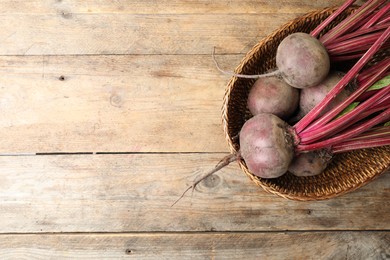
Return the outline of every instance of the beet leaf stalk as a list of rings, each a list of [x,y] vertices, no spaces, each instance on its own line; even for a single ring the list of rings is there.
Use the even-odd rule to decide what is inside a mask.
[[[335,27],[327,33],[320,38],[320,41],[326,46],[329,42],[333,42],[336,38],[348,31],[354,25],[359,21],[370,15],[375,9],[387,1],[383,0],[369,0],[359,8],[356,11],[341,22]]]
[[[368,48],[374,43],[377,38],[384,30],[390,26],[389,23],[378,24],[384,19],[389,16],[390,3],[376,2],[372,1],[373,5],[366,10],[363,5],[359,10],[352,14],[325,35],[319,39],[326,48],[332,61],[337,62],[351,60],[355,60],[361,57]],[[390,42],[388,42],[383,45],[381,49],[389,48]],[[333,35],[331,40],[326,40],[326,35]],[[366,13],[358,11],[361,9],[366,11]]]
[[[384,124],[383,126],[379,126],[375,127],[370,130],[352,138],[345,140],[345,142],[350,141],[365,140],[376,138],[380,138],[388,136],[390,136],[390,125],[388,125]],[[344,142],[340,142],[343,143],[345,143]]]
[[[388,137],[378,138],[372,138],[364,140],[354,140],[342,143],[339,144],[333,147],[332,150],[333,154],[342,153],[355,150],[362,149],[378,147],[386,146],[390,145],[390,136],[386,136]]]
[[[365,77],[365,74],[371,73],[371,68],[366,71],[363,71],[362,74],[364,77],[361,81],[359,76],[357,77],[358,87],[351,95],[338,105],[326,113],[318,119],[303,131],[302,131],[301,135],[304,135],[309,132],[320,128],[337,116],[345,109],[356,100],[365,95],[366,95],[366,99],[360,99],[360,102],[365,100],[376,93],[371,93],[368,95],[366,90],[372,87],[377,84],[380,79],[384,79],[388,76],[384,77],[390,67],[390,57],[389,59],[384,60],[373,66],[377,70],[369,77]],[[376,103],[377,101],[376,99],[371,102]],[[381,86],[383,87],[389,84],[386,84]]]
[[[299,144],[296,148],[296,151],[299,152],[315,150],[326,148],[330,148],[337,144],[341,143],[345,140],[355,137],[364,132],[381,123],[388,121],[390,118],[390,108],[388,108],[382,112],[378,115],[370,119],[356,125],[341,133],[337,134],[337,136],[321,141],[314,143],[306,145]]]
[[[363,70],[357,77],[357,80],[358,84],[364,84],[364,82],[368,80],[379,70],[387,65],[389,61],[389,59],[382,59],[384,60],[380,61],[368,68]]]
[[[385,15],[389,12],[390,8],[390,2],[389,2],[374,15],[373,16],[372,18],[361,27],[361,29],[365,29],[369,28],[373,26]]]
[[[333,154],[346,152],[354,150],[367,148],[371,148],[390,145],[390,126],[385,126],[381,127],[376,127],[378,128],[358,136],[339,143],[332,147]]]
[[[359,72],[389,38],[390,36],[390,26],[383,33],[368,50],[355,64],[345,75],[338,83],[326,96],[322,101],[318,104],[294,126],[295,130],[298,134],[302,132],[307,126],[311,124],[326,107],[345,87],[350,81],[356,77]]]
[[[355,38],[361,36],[371,33],[379,31],[384,30],[390,26],[390,23],[383,23],[385,24],[380,24],[370,27],[371,28],[361,29],[357,30],[339,37],[334,41],[330,43],[326,46],[328,49],[332,48],[336,45],[341,45],[344,41]]]
[[[330,56],[342,55],[361,51],[366,51],[375,41],[383,32],[384,31],[380,31],[372,33],[371,33],[345,40],[328,46],[327,49]]]
[[[325,27],[327,26],[339,15],[356,1],[357,0],[349,0],[345,2],[344,2],[342,6],[341,6],[318,26],[310,33],[313,37],[318,37],[318,36]]]
[[[332,131],[341,127],[346,124],[361,113],[368,109],[377,104],[379,100],[389,94],[388,88],[376,91],[372,95],[368,96],[366,100],[361,100],[359,106],[351,112],[341,116],[339,115],[352,104],[356,99],[374,83],[383,77],[384,72],[379,71],[375,77],[372,77],[370,81],[367,81],[363,84],[354,92],[347,98],[337,106],[329,111],[299,134],[300,138],[302,142],[308,142],[322,138],[329,134],[328,131]],[[330,120],[335,119],[332,121]]]

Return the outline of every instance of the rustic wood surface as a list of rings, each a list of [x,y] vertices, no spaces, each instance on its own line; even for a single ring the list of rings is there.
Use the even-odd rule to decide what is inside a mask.
[[[12,257],[20,259],[23,257],[27,259],[73,259],[77,258],[88,259],[218,259],[312,259],[333,259],[337,260],[352,259],[388,259],[390,255],[389,245],[390,241],[390,236],[388,232],[319,232],[315,233],[307,232],[281,232],[271,233],[267,232],[251,233],[240,232],[236,233],[158,233],[140,234],[136,233],[130,234],[58,234],[50,235],[44,234],[4,235],[0,243],[0,258],[3,259]],[[12,255],[8,248],[13,248]]]
[[[202,183],[175,206],[171,206],[185,188],[198,176],[213,167],[228,151],[222,128],[220,113],[225,86],[229,78],[216,70],[210,55],[213,47],[217,46],[217,58],[223,68],[233,69],[254,44],[281,25],[296,17],[313,10],[341,4],[342,0],[323,1],[219,0],[129,1],[67,0],[21,1],[1,0],[0,5],[0,135],[0,259],[115,259],[119,258],[154,259],[390,259],[390,173],[386,173],[357,191],[331,200],[306,202],[289,201],[267,193],[253,184],[234,163]]]

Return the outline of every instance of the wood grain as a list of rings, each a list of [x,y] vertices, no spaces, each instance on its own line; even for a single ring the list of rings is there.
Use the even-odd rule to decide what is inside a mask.
[[[290,259],[322,259],[326,260],[353,259],[388,259],[390,255],[389,245],[390,241],[390,232],[319,232],[247,233],[241,232],[237,233],[223,233],[185,234],[176,233],[134,234],[76,234],[70,235],[64,234],[42,235],[0,235],[0,259],[7,259],[98,259],[235,259],[285,259],[286,255]]]
[[[159,15],[127,14],[85,14],[61,13],[59,14],[50,14],[34,15],[22,14],[18,15],[8,14],[1,15],[2,23],[2,30],[0,30],[0,55],[51,55],[90,54],[210,54],[215,46],[228,53],[242,53],[247,51],[259,40],[282,24],[296,17],[298,14],[264,14],[260,16],[256,14],[191,14],[185,15],[163,14]]]
[[[234,163],[203,182],[174,207],[169,207],[196,177],[212,168],[228,152],[221,125],[220,112],[224,90],[229,77],[221,75],[215,68],[210,57],[213,47],[217,46],[218,60],[227,71],[234,69],[247,51],[266,35],[292,19],[309,11],[340,4],[343,0],[319,1],[218,0],[214,1],[154,0],[79,1],[73,0],[2,0],[0,10],[0,136],[0,259],[120,259],[124,258],[147,259],[389,259],[390,174],[386,173],[363,188],[338,198],[316,202],[289,201],[267,193],[253,184]],[[34,155],[49,153],[80,153],[89,154],[57,155]]]
[[[212,168],[224,154],[115,154],[97,155],[25,156],[0,156],[0,191],[0,233],[53,232],[125,232],[188,231],[273,231],[296,230],[390,230],[388,218],[390,211],[390,174],[385,174],[368,185],[350,194],[326,201],[312,202],[289,201],[267,193],[253,184],[234,164],[224,169],[218,174],[204,181],[198,186],[193,195],[189,194],[173,207],[171,205],[195,178]]]
[[[280,1],[258,0],[244,0],[246,1],[234,0],[229,1],[223,0],[217,0],[213,1],[205,0],[197,1],[175,0],[122,0],[110,1],[86,0],[81,2],[76,0],[59,0],[55,1],[51,0],[33,0],[29,1],[15,0],[2,0],[2,7],[0,10],[0,14],[55,14],[64,11],[75,13],[86,13],[90,14],[111,13],[142,14],[192,14],[215,13],[231,14],[240,13],[254,13],[258,14],[267,13],[288,13],[307,12],[316,9],[331,6],[339,5],[343,2],[342,0],[318,1]]]
[[[0,153],[71,152],[227,152],[228,147],[223,134],[221,118],[221,109],[225,86],[229,78],[216,70],[210,55],[148,55],[144,56],[132,55],[106,56],[30,56],[26,57],[18,56],[1,57],[0,62],[0,108],[2,112],[0,123],[0,132],[2,139],[0,146]],[[221,65],[227,68],[233,64],[237,64],[243,55],[223,55],[218,57]]]

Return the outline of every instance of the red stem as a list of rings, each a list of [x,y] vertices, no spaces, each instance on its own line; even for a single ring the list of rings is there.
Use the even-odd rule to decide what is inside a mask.
[[[378,64],[382,66],[377,68],[376,73],[369,78],[361,81],[357,88],[351,95],[338,105],[323,115],[303,131],[301,132],[303,133],[315,130],[323,126],[330,121],[339,114],[349,105],[353,102],[370,87],[376,82],[384,77],[388,73],[387,71],[390,67],[390,58],[389,58]]]
[[[364,50],[357,52],[352,53],[337,55],[330,55],[330,58],[332,62],[339,62],[346,61],[357,60],[362,57],[367,49],[371,46],[364,46],[367,48],[361,48]],[[388,41],[378,50],[387,50],[390,46],[390,41]]]
[[[357,102],[361,102],[368,99],[369,98],[380,90],[381,89],[373,89],[375,90],[370,90],[366,91],[359,96],[355,101]]]
[[[334,154],[341,153],[354,150],[384,146],[390,145],[390,135],[386,135],[388,136],[376,138],[372,138],[361,140],[355,140],[349,141],[335,145],[331,148],[332,153]]]
[[[359,21],[365,18],[371,14],[378,6],[382,5],[385,1],[386,0],[369,0],[364,4],[355,12],[350,15],[336,26],[320,38],[320,40],[325,46],[329,42],[331,42],[346,32],[354,25]]]
[[[378,101],[375,105],[370,108],[370,109],[377,110],[377,111],[385,109],[389,107],[390,107],[390,94],[389,94],[384,97],[378,100]],[[379,89],[378,92],[380,91]]]
[[[373,11],[371,14],[363,19],[362,19],[356,23],[352,26],[351,27],[347,32],[347,33],[356,31],[357,30],[358,30],[372,18],[377,12],[378,11]]]
[[[337,107],[326,114],[329,118],[317,120],[314,124],[310,125],[323,110],[342,90],[364,66],[367,62],[381,47],[385,46],[390,33],[389,26],[382,17],[387,14],[390,9],[390,3],[382,4],[386,2],[370,0],[320,39],[327,48],[332,60],[357,58],[362,54],[358,52],[368,49],[359,60],[317,106],[295,125],[293,129],[298,135],[300,142],[296,147],[297,152],[307,151],[328,148],[332,148],[332,152],[335,153],[357,149],[386,145],[390,145],[390,127],[385,127],[384,130],[372,129],[375,125],[390,120],[390,105],[389,85],[374,93],[366,100],[360,103],[355,109],[343,116],[329,123],[333,118],[381,77],[388,69],[390,65],[388,58],[381,65],[386,64],[379,71],[372,69],[357,77],[360,87],[342,105]],[[318,26],[311,34],[316,37],[324,27],[352,3],[345,2],[344,9],[335,14],[328,17],[329,22],[322,27]],[[346,32],[364,20],[364,24],[359,24],[358,31],[342,36]],[[352,125],[364,119],[368,116],[379,111],[383,112],[371,118],[356,125]],[[374,11],[378,6],[382,8],[378,11]],[[340,132],[335,137],[331,135]],[[326,138],[327,140],[317,141]]]
[[[358,74],[357,80],[360,84],[374,75],[375,75],[375,71],[376,72],[386,65],[388,63],[389,59],[384,59],[380,61],[366,69],[362,70],[362,72]]]
[[[355,137],[347,140],[345,142],[346,142],[358,140],[363,140],[377,138],[388,136],[390,136],[390,126],[379,126],[381,127],[376,127]],[[343,142],[341,142],[341,143],[345,143]]]
[[[344,76],[338,83],[326,96],[323,100],[319,103],[294,126],[295,130],[298,134],[304,130],[325,108],[343,89],[356,75],[366,64],[390,36],[390,26],[377,40],[370,48],[356,63]]]
[[[342,55],[330,56],[331,61],[334,62],[340,62],[353,60],[358,59],[364,55],[364,52],[359,52],[361,53]]]
[[[380,32],[376,32],[365,35],[360,36],[340,42],[330,45],[327,49],[329,54],[332,55],[340,55],[348,53],[352,53],[360,51],[364,51],[368,49],[383,32],[384,31],[378,31]]]
[[[377,25],[376,25],[372,27],[364,29],[360,29],[351,33],[343,35],[344,36],[339,37],[333,42],[332,42],[324,47],[331,48],[335,45],[339,44],[344,41],[350,39],[367,34],[371,33],[376,31],[383,30],[390,26],[390,24],[388,23],[383,23],[385,24]]]
[[[353,25],[348,31],[348,32],[352,32],[358,30],[371,20],[378,12],[379,7],[376,11],[375,9],[370,15],[363,19],[362,19]],[[384,16],[386,17],[381,17],[376,23],[377,25],[385,23],[390,21],[389,20],[388,14],[387,12]]]
[[[377,100],[389,94],[390,85],[384,88],[383,88],[374,95],[365,101],[360,104],[354,109],[350,112],[341,117],[334,120],[323,126],[311,131],[303,132],[299,135],[302,144],[309,144],[326,137],[334,134],[340,131],[340,129],[346,126],[351,124],[354,120],[358,116],[365,111],[376,104]]]
[[[362,29],[366,29],[371,27],[375,24],[376,24],[378,20],[387,13],[390,9],[390,3],[387,3],[384,7],[380,8],[378,12],[366,23],[360,28]]]
[[[310,33],[313,37],[317,37],[323,29],[327,26],[340,14],[347,8],[355,2],[357,0],[348,0],[333,13],[327,18],[318,26]]]
[[[384,18],[383,20],[381,20],[377,23],[378,25],[390,22],[390,17],[388,17]]]
[[[368,130],[374,126],[381,123],[388,121],[390,118],[390,108],[388,108],[378,115],[364,122],[353,127],[334,137],[318,142],[306,145],[300,144],[296,146],[297,152],[309,151],[318,149],[329,148],[333,146],[342,142],[343,141],[356,136]]]
[[[338,132],[340,132],[360,121],[361,121],[378,112],[383,111],[388,108],[390,108],[390,95],[387,95],[386,97],[379,100],[378,103],[368,109],[357,116],[348,124],[338,129]]]

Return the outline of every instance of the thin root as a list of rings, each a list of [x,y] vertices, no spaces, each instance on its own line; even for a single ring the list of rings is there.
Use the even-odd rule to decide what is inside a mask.
[[[224,70],[221,68],[216,60],[215,55],[215,46],[214,46],[212,54],[212,58],[215,64],[217,69],[222,73],[226,75],[234,76],[240,78],[252,79],[256,79],[265,77],[278,76],[280,75],[280,71],[278,70],[273,71],[265,74],[254,75],[250,75],[240,74]]]
[[[182,194],[171,206],[172,207],[178,202],[182,199],[187,192],[192,189],[192,192],[194,192],[196,186],[202,181],[216,172],[220,170],[231,163],[232,162],[239,160],[241,157],[239,153],[235,154],[231,154],[225,157],[220,161],[218,163],[213,170],[210,171],[203,175],[202,177],[198,178],[195,179],[192,185],[187,188]]]

